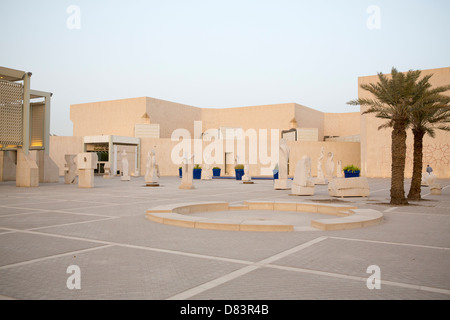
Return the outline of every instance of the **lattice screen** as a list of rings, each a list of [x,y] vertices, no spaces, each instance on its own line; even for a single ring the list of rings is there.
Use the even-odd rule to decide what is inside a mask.
[[[23,143],[22,139],[23,121],[23,88],[22,84],[5,81],[0,81],[0,145],[6,146],[7,145],[22,145]]]

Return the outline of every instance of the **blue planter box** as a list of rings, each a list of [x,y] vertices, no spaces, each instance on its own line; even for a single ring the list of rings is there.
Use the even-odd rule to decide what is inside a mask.
[[[235,169],[235,172],[236,180],[242,180],[242,176],[244,175],[244,169]]]
[[[179,178],[182,178],[182,168],[179,168]]]
[[[277,172],[273,174],[273,179],[275,179],[273,180],[278,179],[278,172]]]
[[[220,176],[221,169],[213,169],[213,176],[218,177]]]
[[[201,173],[202,169],[195,169],[194,167],[193,172],[193,179],[201,179]]]
[[[350,172],[352,171],[344,171],[345,178],[359,177],[360,175],[360,171]]]

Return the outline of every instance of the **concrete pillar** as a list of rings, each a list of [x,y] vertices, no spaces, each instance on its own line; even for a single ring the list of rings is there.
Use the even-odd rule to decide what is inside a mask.
[[[23,77],[23,130],[22,134],[23,136],[22,147],[22,151],[27,156],[29,151],[30,137],[30,113],[31,115],[30,108],[30,81],[31,73],[25,73]]]

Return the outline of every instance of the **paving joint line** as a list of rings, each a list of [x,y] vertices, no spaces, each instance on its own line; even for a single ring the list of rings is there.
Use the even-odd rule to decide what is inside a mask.
[[[92,248],[82,249],[53,255],[40,258],[37,258],[20,262],[15,263],[6,265],[4,266],[0,266],[0,270],[2,270],[34,263],[57,258],[75,254],[83,253],[106,248],[114,246],[112,245],[102,245],[104,246],[99,246]]]
[[[361,242],[365,242],[376,243],[392,245],[407,246],[414,247],[431,249],[446,250],[450,250],[450,248],[446,247],[440,247],[423,245],[406,243],[391,242],[376,240],[362,239],[348,238],[342,237],[330,236],[327,238],[331,239],[344,240]]]
[[[281,252],[257,262],[255,262],[250,265],[244,267],[222,276],[187,290],[179,293],[166,299],[167,300],[181,300],[188,299],[205,291],[213,288],[228,282],[260,268],[267,266],[272,262],[280,259],[306,248],[311,246],[328,238],[327,236],[322,236],[306,242]]]
[[[95,222],[110,220],[117,219],[120,217],[107,217],[107,218],[91,220],[75,222],[68,223],[62,224],[53,225],[38,227],[23,229],[26,230],[32,231],[36,230],[49,228],[66,226],[80,224]]]

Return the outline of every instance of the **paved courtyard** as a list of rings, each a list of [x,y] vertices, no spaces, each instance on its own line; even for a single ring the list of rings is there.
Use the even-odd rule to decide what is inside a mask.
[[[332,198],[328,196],[326,185],[316,186],[315,196],[289,196],[290,190],[273,190],[273,180],[255,180],[255,184],[249,186],[231,179],[195,180],[195,190],[179,190],[179,177],[162,177],[158,188],[144,187],[144,177],[133,177],[129,182],[95,176],[95,188],[83,189],[62,183],[41,184],[39,188],[16,188],[14,182],[0,182],[0,296],[4,299],[72,299],[235,300],[374,299],[419,299],[448,300],[450,296],[450,180],[437,180],[443,186],[442,195],[431,195],[428,187],[422,187],[423,200],[404,207],[389,206],[390,179],[369,179],[371,194],[368,198]],[[145,218],[146,210],[163,204],[210,201],[221,201],[237,205],[247,200],[262,200],[352,204],[360,208],[368,208],[382,211],[385,219],[381,224],[365,228],[339,231],[323,231],[300,228],[293,232],[252,232],[205,230],[177,227],[150,221]],[[367,280],[373,274],[366,272],[369,266],[379,266],[381,282],[380,289],[368,289]],[[287,212],[276,212],[277,218],[306,226],[315,215],[296,217]],[[69,289],[67,283],[72,274],[68,272],[68,266],[79,266],[80,289]],[[226,212],[200,214],[222,217]],[[410,189],[408,179],[404,190]]]

